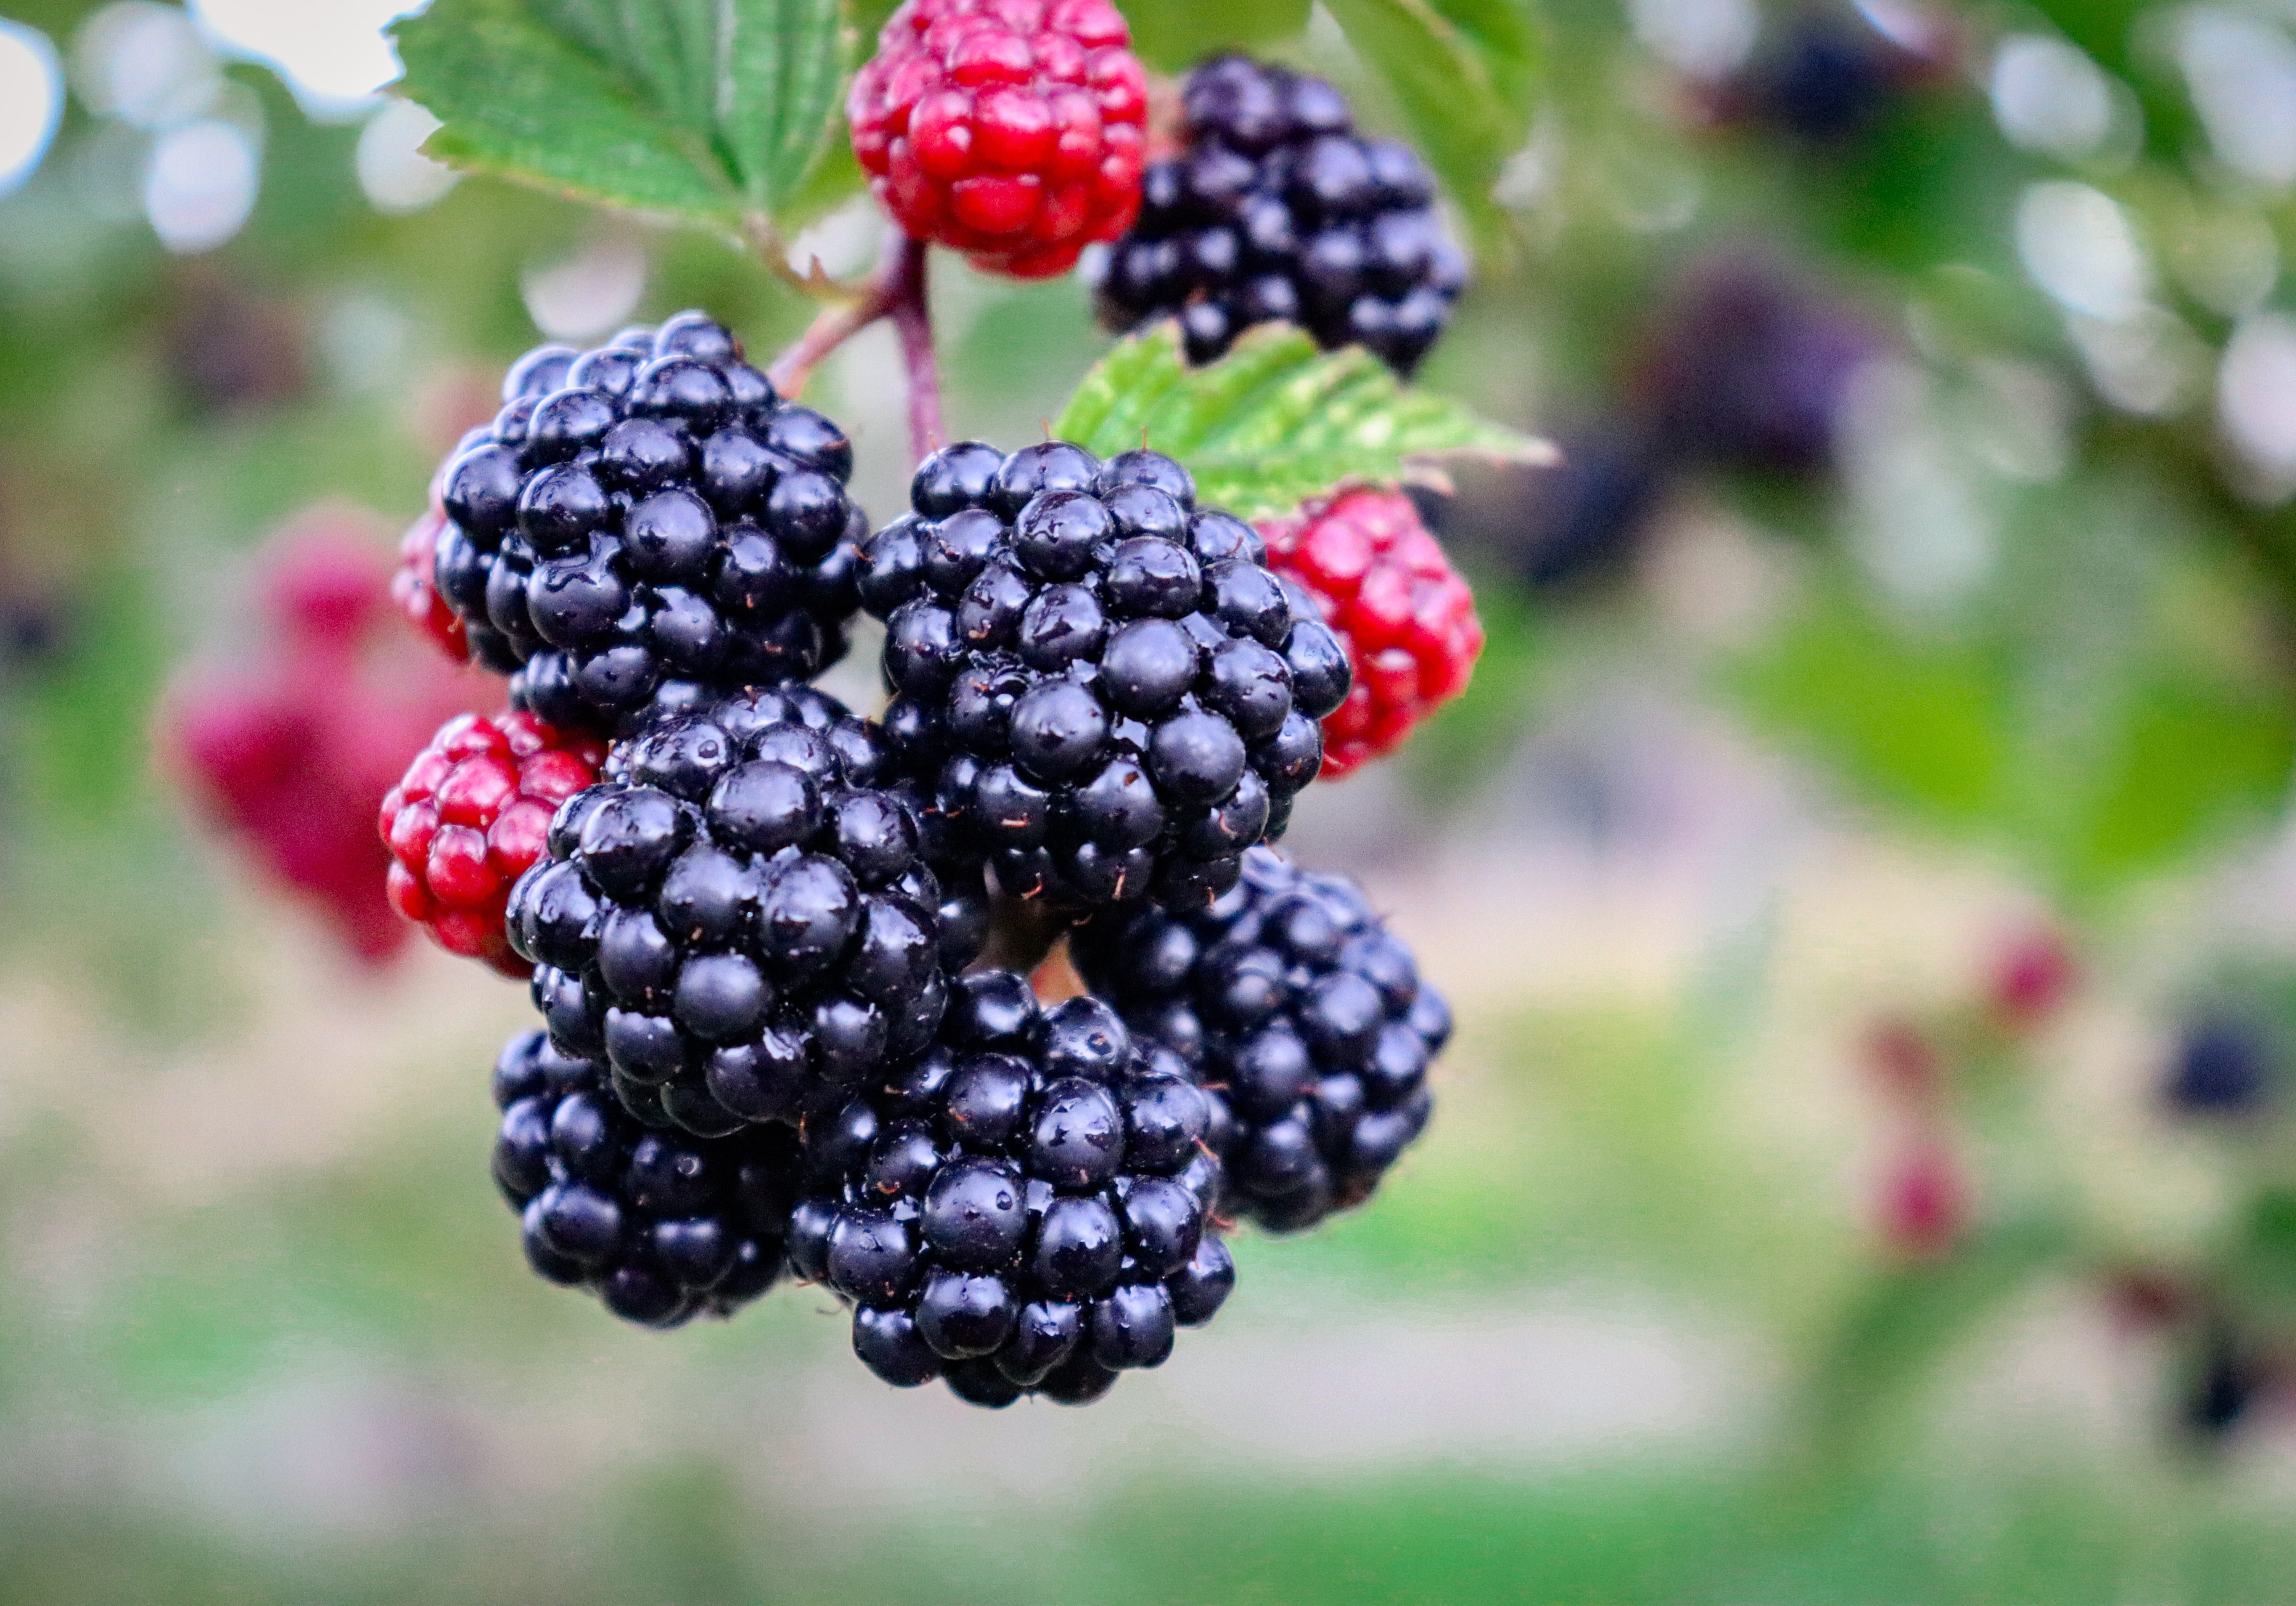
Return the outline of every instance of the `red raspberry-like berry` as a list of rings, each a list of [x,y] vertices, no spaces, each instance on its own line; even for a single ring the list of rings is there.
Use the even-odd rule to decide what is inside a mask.
[[[2054,932],[2045,928],[2026,933],[2011,942],[1998,956],[1988,981],[1993,1009],[2003,1024],[2013,1030],[2030,1030],[2046,1022],[2065,1002],[2077,979],[2074,961],[2062,941]]]
[[[388,550],[374,543],[372,520],[349,508],[318,508],[295,519],[258,556],[260,622],[234,633],[234,660],[198,663],[174,676],[154,721],[158,757],[184,785],[192,802],[267,878],[324,917],[348,949],[364,962],[381,963],[403,946],[406,928],[391,914],[381,889],[390,855],[373,836],[374,801],[403,771],[406,754],[471,695],[471,681],[384,626],[390,618]]]
[[[457,663],[467,661],[468,652],[464,622],[436,589],[433,563],[435,542],[448,523],[445,513],[435,506],[407,530],[400,544],[398,567],[389,588],[392,600],[418,631]]]
[[[393,858],[386,885],[390,903],[404,918],[422,925],[449,952],[482,959],[506,976],[524,979],[531,967],[509,948],[504,915],[512,885],[545,852],[549,824],[560,803],[594,782],[606,746],[594,737],[565,734],[524,712],[512,712],[492,718],[462,714],[443,726],[382,801],[379,830]]]
[[[1878,1203],[1879,1225],[1884,1244],[1890,1251],[1909,1259],[1931,1259],[1950,1252],[1968,1225],[1972,1204],[1968,1183],[1952,1151],[1941,1139],[1919,1136],[1892,1161],[1883,1178]]]
[[[1088,243],[1114,241],[1132,224],[1141,201],[1147,82],[1122,15],[1106,0],[907,0],[883,27],[877,54],[857,74],[848,101],[853,149],[876,194],[907,234],[964,251],[982,270],[1031,279],[1066,272]]]
[[[389,571],[373,539],[372,515],[349,507],[323,506],[299,517],[269,551],[263,575],[265,612],[283,631],[289,650],[319,657],[355,655],[366,638],[383,601]]]
[[[1414,725],[1465,688],[1485,639],[1470,589],[1423,525],[1409,498],[1398,491],[1360,488],[1307,505],[1298,518],[1262,523],[1270,567],[1307,590],[1349,650],[1355,681],[1346,701],[1324,721],[1323,778],[1333,779],[1398,748]]]

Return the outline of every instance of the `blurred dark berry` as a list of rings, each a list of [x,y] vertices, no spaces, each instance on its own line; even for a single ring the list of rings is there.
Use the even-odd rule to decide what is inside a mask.
[[[2191,1380],[2181,1408],[2185,1426],[2205,1443],[2221,1440],[2233,1431],[2251,1412],[2267,1380],[2263,1369],[2240,1347],[2234,1334],[2220,1325],[2212,1327],[2204,1336],[2195,1375]]]
[[[1837,421],[1854,374],[1884,349],[1876,328],[1832,294],[1776,263],[1754,255],[1725,255],[1694,265],[1675,284],[1647,332],[1634,391],[1661,457],[1798,475],[1823,472],[1832,462]]]
[[[2207,1017],[2188,1025],[2176,1050],[2163,1089],[2163,1097],[2172,1109],[2185,1114],[2233,1116],[2252,1114],[2268,1099],[2276,1074],[2277,1052],[2267,1033],[2254,1021],[2230,1015]]]

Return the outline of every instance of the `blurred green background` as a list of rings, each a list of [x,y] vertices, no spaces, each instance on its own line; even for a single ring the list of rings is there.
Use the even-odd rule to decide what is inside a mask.
[[[1549,0],[1538,110],[1497,185],[1478,281],[1421,379],[1570,449],[1551,474],[1470,472],[1428,507],[1475,579],[1492,641],[1471,692],[1391,764],[1306,795],[1289,845],[1361,876],[1459,1009],[1434,1128],[1367,1207],[1300,1240],[1242,1240],[1240,1290],[1217,1324],[1086,1412],[888,1391],[854,1363],[825,1296],[786,1289],[726,1326],[653,1336],[531,1277],[489,1178],[486,1066],[529,1012],[520,991],[427,949],[363,964],[205,811],[169,748],[170,676],[295,677],[253,583],[266,540],[318,502],[381,557],[516,351],[698,303],[770,353],[810,309],[733,248],[429,167],[422,114],[382,98],[390,0],[0,1],[0,1600],[13,1602],[2269,1602],[2296,1597],[2296,849],[2285,808],[2296,729],[2296,322],[2281,263],[2296,239],[2296,14],[2276,4],[1758,4],[1755,0]],[[1083,282],[995,283],[948,264],[936,288],[953,426],[1007,443],[1033,434],[1103,345]],[[906,481],[900,369],[883,328],[840,352],[807,396],[852,430],[862,500],[882,518]],[[1340,79],[1374,127],[1398,114],[1319,10],[1280,54]],[[879,243],[866,208],[844,209],[796,243],[852,274]],[[1186,59],[1199,6],[1132,6],[1166,65]],[[870,697],[867,641],[831,684]]]

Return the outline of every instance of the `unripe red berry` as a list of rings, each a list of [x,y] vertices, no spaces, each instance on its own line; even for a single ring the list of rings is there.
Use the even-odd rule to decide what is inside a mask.
[[[562,733],[523,712],[488,718],[461,714],[443,726],[382,800],[378,828],[392,856],[386,885],[390,904],[403,917],[423,926],[450,952],[482,959],[504,975],[523,978],[531,967],[509,948],[504,916],[512,886],[545,849],[548,827],[559,803],[593,783],[604,755],[604,744],[593,737]]]
[[[434,505],[407,530],[400,543],[398,567],[390,581],[390,597],[418,631],[458,663],[467,660],[468,653],[464,622],[438,592],[435,582],[433,561],[436,540],[448,523],[444,513]]]
[[[1296,519],[1262,522],[1270,567],[1306,589],[1349,650],[1355,680],[1346,701],[1324,721],[1323,778],[1334,778],[1398,748],[1417,723],[1465,688],[1485,639],[1469,586],[1452,566],[1407,497],[1398,491],[1366,487],[1308,504]]]
[[[381,895],[389,854],[373,836],[374,802],[404,769],[405,754],[471,693],[465,679],[382,626],[390,615],[386,550],[357,539],[366,521],[339,510],[322,510],[298,519],[260,556],[262,615],[255,629],[235,632],[242,656],[230,665],[206,664],[176,677],[155,717],[154,743],[163,762],[185,783],[201,814],[226,831],[268,877],[323,914],[351,953],[365,962],[382,962],[402,947],[406,932]]]
[[[1122,16],[1107,0],[908,0],[884,25],[876,55],[858,72],[847,103],[854,151],[880,199],[907,234],[964,251],[981,269],[1022,278],[1067,272],[1088,243],[1113,241],[1129,226],[1140,204],[1147,82]]]

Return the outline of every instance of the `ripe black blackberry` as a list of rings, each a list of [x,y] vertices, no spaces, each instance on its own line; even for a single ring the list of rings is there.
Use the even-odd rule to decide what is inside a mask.
[[[1423,1128],[1431,1107],[1424,1073],[1452,1030],[1447,1005],[1419,978],[1413,955],[1381,925],[1360,889],[1346,877],[1303,872],[1268,848],[1247,853],[1241,884],[1207,910],[1117,911],[1096,918],[1072,935],[1070,955],[1093,992],[1110,1000],[1137,1035],[1171,1050],[1225,1104],[1211,1141],[1226,1164],[1225,1209],[1278,1231],[1300,1230],[1362,1201]]]
[[[849,1085],[930,1043],[946,998],[943,966],[972,955],[941,951],[943,891],[919,852],[917,826],[908,802],[882,787],[890,756],[881,732],[811,688],[743,691],[700,712],[665,717],[609,756],[604,780],[562,804],[549,831],[549,856],[522,877],[510,898],[507,922],[512,947],[535,963],[532,992],[562,1050],[606,1060],[614,1090],[638,1119],[717,1137],[749,1122],[795,1122],[806,1098],[824,1086]],[[952,943],[975,942],[980,923],[958,908],[950,910]]]
[[[791,1218],[790,1264],[798,1278],[825,1283],[854,1305],[853,1340],[859,1357],[885,1381],[911,1388],[941,1376],[964,1400],[999,1407],[1031,1391],[1068,1404],[1097,1399],[1125,1369],[1160,1365],[1172,1349],[1176,1327],[1208,1322],[1234,1286],[1234,1264],[1210,1219],[1221,1169],[1205,1143],[1212,1102],[1172,1053],[1131,1037],[1107,1005],[1082,997],[1042,1012],[1021,975],[990,968],[959,980],[935,1045],[902,1072],[804,1120],[803,1194]]]
[[[1407,377],[1439,334],[1466,277],[1466,260],[1436,218],[1434,186],[1419,158],[1406,144],[1357,136],[1347,101],[1326,81],[1231,54],[1211,58],[1191,72],[1183,93],[1187,130],[1184,152],[1147,168],[1141,213],[1131,232],[1110,250],[1096,284],[1103,321],[1119,330],[1176,315],[1192,360],[1216,359],[1248,325],[1278,319],[1304,325],[1326,350],[1360,342]]]
[[[442,475],[443,502],[451,523],[437,539],[433,564],[438,591],[466,625],[472,656],[512,679],[512,702],[557,725],[611,732],[636,727],[661,688],[685,682],[714,688],[807,679],[842,655],[855,601],[852,565],[867,522],[845,492],[852,450],[843,432],[822,414],[781,400],[723,326],[690,311],[585,352],[546,345],[522,357],[504,380],[504,407],[492,424],[466,437]]]
[[[540,1030],[513,1037],[496,1063],[493,1093],[503,1117],[493,1157],[493,1176],[521,1221],[525,1253],[537,1272],[553,1282],[589,1288],[618,1315],[648,1327],[672,1328],[700,1314],[726,1315],[767,1292],[783,1271],[784,1240],[799,1179],[796,1134],[785,1127],[756,1129],[713,1141],[652,1131],[630,1117],[610,1092],[603,1066],[558,1050]]]
[[[1195,504],[1193,480],[1177,462],[1149,451],[1128,452],[1103,463],[1073,444],[1052,441],[1004,456],[980,442],[944,448],[918,468],[910,512],[871,538],[859,581],[864,606],[890,623],[882,665],[896,697],[884,717],[906,774],[917,778],[934,811],[935,851],[990,861],[1004,893],[1080,909],[1150,895],[1199,905],[1234,883],[1242,850],[1283,830],[1294,795],[1318,773],[1321,719],[1345,699],[1350,679],[1347,654],[1310,605],[1297,605],[1267,567],[1263,539],[1244,522]]]

